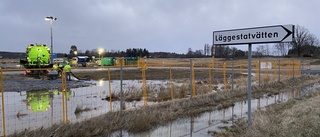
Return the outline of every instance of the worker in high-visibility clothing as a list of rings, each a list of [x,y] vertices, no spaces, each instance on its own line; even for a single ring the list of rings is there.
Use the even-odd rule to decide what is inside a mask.
[[[58,64],[54,64],[52,69],[54,70],[52,71],[56,71],[58,74],[59,77],[60,75],[60,70]]]
[[[62,69],[63,67],[62,63],[58,63],[58,67]]]
[[[53,68],[53,70],[58,72],[58,76],[61,76],[62,68],[62,66],[59,62],[58,64],[54,64],[52,70]]]
[[[53,70],[58,71],[59,67],[58,68],[58,64],[54,64],[53,66]]]
[[[69,63],[70,62],[66,62],[66,64],[63,69],[63,70],[66,74],[66,79],[69,81],[71,81],[71,67]]]

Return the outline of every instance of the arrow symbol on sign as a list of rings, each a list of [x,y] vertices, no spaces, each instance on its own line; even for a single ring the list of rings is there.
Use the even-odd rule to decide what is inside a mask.
[[[292,32],[288,29],[283,26],[281,26],[287,33],[287,35],[280,41],[282,41],[292,34]]]

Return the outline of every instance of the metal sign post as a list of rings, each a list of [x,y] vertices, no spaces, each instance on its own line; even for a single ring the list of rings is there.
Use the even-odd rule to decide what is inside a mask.
[[[249,44],[248,47],[248,61],[249,59],[248,64],[248,85],[247,83],[248,87],[248,125],[250,128],[251,124],[251,56],[252,44]]]
[[[213,45],[229,45],[244,44],[248,44],[248,98],[248,126],[250,129],[251,123],[251,66],[251,56],[252,44],[265,43],[273,43],[288,42],[292,42],[294,38],[294,25],[289,24],[291,25],[280,25],[272,26],[258,27],[252,28],[236,29],[232,30],[214,31],[213,34]]]

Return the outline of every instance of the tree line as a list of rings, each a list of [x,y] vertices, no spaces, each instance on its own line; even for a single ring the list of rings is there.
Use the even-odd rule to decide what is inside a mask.
[[[309,30],[302,26],[296,25],[295,28],[295,37],[293,42],[287,43],[265,44],[255,45],[252,47],[257,49],[252,51],[252,56],[255,57],[276,56],[289,57],[315,57],[320,56],[320,47],[319,49],[320,44],[319,39],[313,34],[309,32]],[[149,52],[145,47],[144,49],[140,48],[131,48],[124,50],[126,51],[114,50],[106,51],[102,53],[102,56],[107,57],[142,57],[165,58],[194,58],[209,57],[214,56],[217,58],[247,58],[247,51],[242,50],[235,47],[232,47],[228,45],[211,45],[205,42],[203,49],[199,49],[193,50],[192,48],[188,48],[187,52],[185,54],[181,54],[168,52]],[[98,49],[88,50],[84,52],[78,51],[76,45],[72,45],[70,49],[70,55],[74,55],[75,51],[80,55],[90,55],[99,56],[99,52]]]
[[[211,45],[205,42],[203,49],[199,49],[193,50],[192,48],[188,48],[186,54],[182,54],[171,52],[150,52],[145,48],[130,48],[123,51],[117,50],[113,50],[107,51],[105,50],[101,53],[99,53],[99,49],[86,50],[84,51],[78,50],[76,45],[71,45],[70,50],[68,54],[62,53],[57,54],[58,57],[72,57],[80,55],[94,56],[113,57],[141,57],[164,58],[194,58],[209,57],[214,56],[217,58],[247,58],[247,51],[244,51],[235,47],[232,47],[228,45]],[[320,57],[320,44],[319,39],[306,28],[302,26],[296,25],[295,28],[295,37],[293,42],[285,43],[267,44],[253,45],[254,50],[252,52],[253,57],[275,56],[288,57]],[[26,55],[25,53],[2,52],[0,51],[2,58],[19,58]]]

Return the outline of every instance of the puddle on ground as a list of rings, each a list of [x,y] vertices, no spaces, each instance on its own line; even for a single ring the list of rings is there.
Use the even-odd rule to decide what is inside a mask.
[[[104,99],[109,96],[108,81],[88,81],[91,83],[95,83],[96,86],[84,87],[68,90],[65,95],[67,101],[67,105],[66,109],[63,108],[62,92],[57,90],[45,91],[34,91],[12,92],[5,92],[4,95],[6,131],[6,135],[10,134],[28,129],[34,129],[42,127],[51,127],[53,124],[62,123],[63,118],[66,113],[64,110],[67,110],[68,118],[71,122],[78,122],[93,117],[107,113],[112,109],[112,111],[120,111],[120,101],[115,101],[109,102]],[[141,90],[142,86],[142,82],[138,80],[123,80],[123,92],[127,92],[127,93]],[[167,86],[169,81],[161,80],[148,80],[147,83],[153,86],[154,92],[159,91],[161,86]],[[124,102],[127,109],[142,106],[144,105],[143,99],[142,101]],[[113,93],[120,93],[120,81],[113,81],[110,83]],[[89,110],[76,114],[75,113],[77,108]],[[156,102],[147,102],[148,106]],[[0,134],[3,134],[1,127]],[[179,82],[175,84],[179,87]],[[0,109],[0,114],[2,114],[2,109]],[[0,123],[2,123],[2,118],[0,118]],[[0,108],[2,107],[2,103],[0,103]]]
[[[196,117],[192,117],[180,119],[171,122],[163,126],[160,126],[152,130],[144,132],[138,133],[134,133],[134,134],[123,131],[118,131],[112,134],[112,136],[119,136],[119,135],[123,136],[144,137],[160,137],[164,136],[171,137],[175,137],[179,136],[181,137],[185,136],[208,137],[213,136],[209,132],[215,131],[219,132],[223,127],[231,126],[234,120],[240,118],[246,118],[247,116],[248,105],[246,101],[238,102],[233,106],[222,110],[216,110],[209,112],[204,113]],[[258,109],[265,109],[266,106],[277,103],[285,102],[290,99],[294,98],[298,98],[315,89],[320,87],[319,83],[313,85],[305,87],[301,89],[296,89],[292,91],[270,96],[266,95],[258,99],[252,99],[251,104],[251,110],[254,111]]]
[[[6,133],[8,135],[28,129],[34,129],[42,127],[49,127],[54,124],[61,123],[64,115],[63,107],[62,92],[55,90],[51,91],[35,91],[13,92],[5,92],[4,97],[5,95],[5,111]],[[233,107],[222,110],[205,113],[199,116],[185,119],[179,119],[170,123],[165,126],[161,126],[153,130],[137,134],[130,134],[123,131],[122,136],[188,136],[192,135],[197,136],[209,136],[207,131],[219,130],[219,127],[233,124],[232,123],[232,118],[246,117],[247,107],[246,102],[239,102]],[[76,122],[107,113],[112,108],[113,111],[120,111],[120,101],[114,101],[111,103],[102,99],[109,95],[108,86],[108,81],[90,81],[92,82],[96,82],[96,86],[78,88],[67,91],[65,95],[67,99],[67,109],[68,119],[72,122]],[[252,109],[263,108],[268,105],[273,103],[282,102],[294,97],[298,97],[320,86],[320,85],[314,85],[298,91],[298,90],[286,93],[282,93],[274,96],[266,96],[259,99],[252,99]],[[141,90],[142,82],[137,80],[125,80],[123,83],[123,88],[124,92],[133,87],[140,88]],[[126,108],[131,108],[143,106],[144,102],[143,101],[125,102]],[[120,81],[113,81],[111,85],[113,92],[120,92]],[[155,81],[148,80],[146,84],[160,85],[158,86],[168,85],[168,81]],[[76,115],[75,112],[77,108],[83,109],[88,108],[89,110]],[[146,102],[150,105],[156,102]],[[118,136],[119,132],[112,134]],[[0,114],[2,114],[2,109],[0,109]],[[2,118],[0,118],[0,123],[2,123]],[[0,134],[3,134],[2,129]]]

